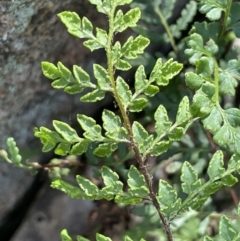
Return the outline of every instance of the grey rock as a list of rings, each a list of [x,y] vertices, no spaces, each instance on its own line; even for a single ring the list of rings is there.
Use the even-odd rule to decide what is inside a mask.
[[[24,197],[25,193],[30,187],[33,181],[33,176],[31,176],[30,172],[21,170],[7,163],[1,163],[0,168],[0,211],[1,209],[0,216],[0,226],[4,225],[4,220],[10,211],[13,211],[15,205],[20,199]]]
[[[19,229],[11,240],[12,241],[60,241],[60,233],[63,229],[67,229],[70,235],[74,236],[88,232],[88,216],[92,209],[94,208],[94,204],[91,202],[86,200],[72,199],[60,191],[49,188],[50,184],[51,183],[47,182],[40,192],[36,199],[36,201],[30,209],[27,215],[23,224]]]

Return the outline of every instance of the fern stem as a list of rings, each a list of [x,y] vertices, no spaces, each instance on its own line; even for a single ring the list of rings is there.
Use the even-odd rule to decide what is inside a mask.
[[[111,12],[109,16],[109,27],[108,40],[106,50],[108,68],[109,78],[110,76],[111,85],[113,89],[113,94],[121,113],[124,123],[124,125],[127,130],[129,137],[131,147],[133,150],[135,155],[138,162],[140,171],[143,175],[147,184],[150,194],[149,194],[152,202],[155,207],[156,208],[163,225],[167,238],[168,241],[173,241],[172,233],[170,227],[170,225],[165,216],[161,213],[161,209],[156,197],[156,195],[154,192],[152,185],[152,180],[147,168],[145,164],[145,160],[139,151],[135,143],[133,138],[132,127],[126,111],[121,100],[116,87],[114,72],[114,68],[112,58],[112,42],[114,34],[114,16],[115,8],[112,8]]]
[[[219,33],[218,40],[219,40],[223,37],[226,31],[228,18],[230,13],[231,5],[232,7],[232,0],[228,0],[227,3],[227,7],[225,12],[224,10],[224,17],[222,26],[220,34]]]
[[[154,7],[154,10],[161,20],[162,23],[168,36],[172,47],[176,55],[177,55],[178,51],[177,46],[174,39],[173,35],[167,22],[160,9],[156,7]]]

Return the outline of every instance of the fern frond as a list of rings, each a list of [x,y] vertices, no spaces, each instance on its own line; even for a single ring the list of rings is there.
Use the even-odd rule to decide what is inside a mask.
[[[214,21],[220,19],[222,12],[225,12],[227,8],[227,1],[219,0],[200,0],[200,6],[199,11],[204,14],[206,14],[206,16],[209,20]]]
[[[170,19],[168,18],[172,17],[173,11],[176,1],[177,0],[165,0],[162,4],[161,9],[162,7],[162,12],[165,17],[165,19]]]
[[[181,12],[181,17],[177,20],[176,24],[171,25],[170,28],[172,33],[174,37],[179,38],[181,37],[181,32],[187,28],[188,24],[192,22],[193,19],[196,14],[197,10],[197,3],[194,1],[190,1],[186,6]]]

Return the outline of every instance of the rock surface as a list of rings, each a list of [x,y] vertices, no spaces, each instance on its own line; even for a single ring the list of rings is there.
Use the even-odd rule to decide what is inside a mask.
[[[24,222],[11,240],[12,241],[60,241],[60,233],[63,229],[67,229],[69,233],[74,236],[78,235],[79,233],[83,234],[88,232],[88,216],[89,212],[93,209],[94,205],[92,202],[85,200],[72,199],[63,193],[57,190],[50,188],[50,184],[48,181],[41,190],[37,196],[37,200],[30,209]]]

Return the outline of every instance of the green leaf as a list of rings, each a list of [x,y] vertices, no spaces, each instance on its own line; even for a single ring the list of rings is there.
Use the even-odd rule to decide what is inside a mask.
[[[234,127],[239,127],[240,125],[240,110],[236,108],[230,108],[224,111],[224,112],[227,118],[230,125]]]
[[[66,123],[60,121],[54,120],[53,123],[53,125],[55,129],[66,141],[71,143],[79,141],[81,139],[78,136],[77,132],[71,127]]]
[[[96,240],[99,241],[112,241],[110,238],[98,233],[96,235]]]
[[[218,47],[211,38],[208,42],[204,43],[202,36],[196,33],[192,33],[188,39],[187,44],[189,48],[185,50],[185,53],[190,56],[190,58],[189,60],[191,64],[195,64],[197,60],[199,60],[202,55],[204,55],[210,57],[214,54],[218,52]]]
[[[120,117],[116,115],[111,111],[104,109],[103,113],[102,114],[103,125],[104,129],[108,132],[111,132],[118,131],[122,125],[122,123]]]
[[[128,28],[137,26],[136,24],[140,18],[141,16],[141,12],[139,8],[135,8],[130,10],[124,15],[123,16],[122,12],[118,12],[115,18],[114,25],[114,31],[117,32],[122,32]]]
[[[220,19],[222,11],[225,11],[227,3],[225,0],[211,1],[209,1],[201,0],[201,6],[199,10],[201,13],[206,14],[206,16],[209,20],[214,21]]]
[[[128,181],[128,186],[131,188],[139,188],[143,186],[147,187],[144,177],[135,166],[131,165],[131,166],[128,173],[128,178],[127,183]]]
[[[206,15],[206,17],[212,21],[214,21],[220,19],[222,11],[220,10],[222,9],[214,8],[210,10]]]
[[[208,236],[204,236],[204,237],[203,241],[215,241],[213,239]]]
[[[92,118],[82,114],[78,114],[77,116],[77,120],[82,128],[82,129],[86,131],[90,130],[96,125],[96,121]]]
[[[103,139],[102,133],[101,135],[102,130],[101,126],[96,124],[96,121],[92,118],[82,114],[78,114],[77,117],[77,119],[82,128],[82,129],[86,131],[83,135],[84,135],[84,137],[92,141],[103,141],[104,137]]]
[[[68,86],[64,88],[64,91],[68,93],[69,94],[73,95],[79,93],[81,93],[83,91],[84,87],[83,87],[78,84],[75,85],[69,86]],[[54,88],[56,88],[55,86]]]
[[[60,89],[66,87],[69,83],[66,79],[62,78],[61,78],[59,79],[58,79],[54,81],[51,83],[52,87],[56,89]]]
[[[70,154],[75,155],[81,155],[85,153],[86,152],[87,152],[89,144],[90,144],[90,141],[85,139],[80,138],[80,142],[79,140],[78,143],[74,145],[73,146],[71,149]]]
[[[12,163],[12,161],[8,159],[8,154],[5,150],[1,149],[0,150],[0,160],[1,162],[1,158],[2,158],[10,163]]]
[[[59,70],[61,74],[61,77],[65,79],[65,81],[70,82],[71,82],[72,78],[73,78],[72,75],[71,71],[65,66],[60,62],[59,61],[57,65]]]
[[[195,90],[199,89],[202,85],[204,80],[197,74],[192,72],[188,72],[185,74],[186,78],[186,82],[187,86]]]
[[[154,148],[151,148],[150,153],[151,156],[159,156],[164,153],[168,150],[170,146],[170,142],[168,141],[161,141],[157,143],[152,147]]]
[[[45,127],[40,127],[39,132],[37,128],[34,128],[34,135],[37,137],[41,138],[41,141],[46,142],[44,141],[55,142],[63,141],[65,140],[61,137],[60,136],[56,131],[52,131],[49,129]]]
[[[148,85],[148,87],[144,90],[144,94],[148,96],[152,97],[159,92],[159,87],[152,85]]]
[[[219,144],[224,146],[226,144],[226,140],[228,140],[229,141],[231,137],[231,133],[230,129],[229,129],[227,124],[224,124],[216,133],[214,136],[214,140]]]
[[[93,91],[86,94],[79,99],[83,102],[96,102],[103,99],[105,96],[105,91],[104,91],[97,89]]]
[[[211,181],[214,181],[221,178],[221,177],[225,171],[223,159],[223,155],[222,151],[218,151],[216,152],[215,152],[211,159],[208,167],[208,171],[207,172],[209,176]]]
[[[138,197],[131,196],[133,195],[130,193],[126,193],[128,194],[123,195],[125,196],[117,195],[114,200],[116,203],[128,205],[134,205],[142,203],[142,198]]]
[[[90,240],[82,236],[78,235],[77,237],[77,241],[90,241]]]
[[[53,181],[52,180],[51,187],[59,190],[65,193],[72,198],[79,198],[85,195],[83,193],[78,187],[76,187],[60,179],[57,179]]]
[[[193,116],[196,116],[205,117],[210,113],[213,108],[215,104],[202,90],[202,88],[198,90],[197,90],[193,98],[193,103],[191,107],[191,109]]]
[[[60,141],[62,142],[63,141],[64,143],[64,139],[60,137],[60,136],[57,132],[49,130],[49,129],[44,127],[40,127],[40,129],[34,128],[34,135],[39,138],[40,138],[42,144],[44,145],[42,150],[43,152],[47,152],[51,150],[55,147],[56,143]]]
[[[99,144],[97,148],[95,148],[94,153],[96,156],[103,157],[109,157],[112,153],[113,152],[116,150],[117,150],[118,146],[116,143],[102,143],[104,144]]]
[[[168,135],[169,139],[169,140],[173,141],[177,141],[181,140],[182,137],[184,132],[184,128],[180,127],[176,127],[172,130],[171,131]]]
[[[79,175],[78,176],[77,174],[76,179],[80,187],[84,192],[84,193],[89,199],[94,200],[97,196],[99,192],[99,190],[97,186],[93,183],[87,179]]]
[[[228,167],[227,170],[231,172],[232,172],[232,170],[239,172],[240,160],[240,156],[237,154],[233,154],[230,159],[228,163]]]
[[[97,80],[98,84],[98,86],[99,86],[101,90],[108,91],[112,91],[111,82],[110,78],[107,71],[101,66],[97,64],[94,64],[93,67],[94,75]]]
[[[117,131],[113,131],[105,133],[106,136],[110,139],[115,141],[116,142],[124,142],[129,143],[128,137],[129,139],[128,134],[126,128],[122,127]]]
[[[165,134],[169,131],[172,124],[169,120],[167,113],[167,112],[164,106],[160,105],[157,109],[154,115],[154,119],[156,120],[155,129],[156,132],[159,137]]]
[[[191,29],[190,34],[195,33],[197,33],[202,36],[202,37],[205,43],[206,42],[210,39],[214,40],[216,43],[218,40],[219,33],[221,30],[221,26],[219,22],[220,21],[214,22],[210,22],[203,21],[205,22],[196,22],[194,23],[194,27]]]
[[[162,63],[162,59],[159,58],[156,63],[150,75],[149,81],[152,83],[155,82],[159,85],[165,86],[169,84],[169,80],[170,80],[180,72],[184,65],[172,60],[172,58],[163,64]]]
[[[177,193],[169,183],[168,183],[164,180],[160,180],[159,183],[159,185],[157,199],[161,207],[161,209],[164,213],[165,215],[170,216],[171,216],[177,213],[181,206],[181,202],[180,199],[177,198]]]
[[[116,2],[117,6],[120,6],[132,3],[133,0],[117,0]]]
[[[143,65],[140,65],[137,69],[135,73],[135,92],[140,93],[147,87],[147,81],[145,72],[144,67]]]
[[[90,82],[90,77],[88,73],[86,72],[80,67],[76,65],[74,65],[73,68],[73,72],[76,79],[79,84],[84,87],[89,87],[93,88],[96,86]]]
[[[238,182],[238,178],[234,177],[234,176],[230,174],[228,175],[227,175],[221,178],[221,180],[223,184],[224,185],[228,187],[232,187],[234,185]]]
[[[148,196],[149,192],[149,191],[147,187],[146,182],[143,175],[142,175],[136,167],[132,165],[128,173],[128,177],[127,182],[130,189],[131,194],[138,196]]]
[[[121,50],[124,57],[128,59],[136,59],[138,56],[139,55],[144,53],[144,49],[148,46],[150,42],[148,38],[142,37],[144,36],[138,35],[134,40],[132,36],[128,38],[124,45],[123,46]]]
[[[100,142],[104,140],[104,138],[101,133],[102,131],[101,126],[99,125],[94,126],[91,130],[86,131],[84,134],[83,134],[85,138],[86,138],[94,142]]]
[[[153,139],[152,135],[149,136],[148,132],[145,129],[139,122],[135,121],[134,121],[132,126],[133,138],[133,139],[135,143],[138,147],[141,152],[141,153],[145,155],[145,152],[147,149],[152,143],[152,139]]]
[[[108,0],[103,2],[101,1],[103,0],[89,0],[90,3],[93,4],[97,5],[97,11],[103,13],[107,15],[109,15],[113,7],[111,4],[112,4],[112,2]],[[115,7],[116,7],[115,3],[114,6]]]
[[[219,79],[220,85],[219,90],[220,88],[220,93],[225,94],[229,94],[233,96],[235,95],[235,89],[239,83],[236,81],[240,79],[240,60],[230,60],[227,65],[227,68],[223,70],[224,71],[219,74]]]
[[[108,37],[107,33],[104,29],[96,28],[96,37],[99,42],[100,42],[103,47],[106,47],[107,43]]]
[[[90,39],[85,41],[84,41],[83,45],[87,48],[90,49],[91,52],[94,52],[92,51],[105,47],[95,39]]]
[[[108,187],[104,187],[99,191],[98,198],[97,196],[96,200],[106,199],[108,201],[115,199],[116,194],[119,194],[117,193],[118,189],[114,189],[116,188],[112,186],[106,186]]]
[[[170,28],[172,33],[174,37],[179,38],[181,37],[181,33],[182,31],[187,29],[188,25],[193,22],[193,18],[195,17],[197,10],[197,4],[195,1],[191,1],[182,9],[181,14],[181,15],[182,16],[178,17],[176,24],[170,25]],[[165,17],[166,19],[166,16],[163,10],[163,14]],[[165,5],[164,10],[166,7]],[[170,1],[169,1],[167,2],[172,2]],[[172,10],[171,13],[173,12]]]
[[[180,125],[188,121],[191,117],[189,104],[189,100],[187,96],[185,96],[180,103],[178,108],[176,120],[176,125]]]
[[[110,138],[110,139],[115,140],[118,142],[123,141],[127,141],[128,137],[126,129],[122,127],[122,123],[120,117],[116,115],[112,112],[108,110],[105,109],[102,114],[103,126],[106,131],[105,135]]]
[[[133,241],[130,237],[126,236],[124,237],[124,241]]]
[[[42,152],[48,152],[53,149],[56,145],[56,143],[51,142],[47,142],[43,143],[42,141],[43,146],[44,145],[42,149]]]
[[[118,41],[116,41],[112,48],[112,57],[113,65],[115,65],[117,61],[121,58],[122,54],[121,53],[121,43]]]
[[[214,73],[214,62],[212,58],[203,56],[198,60],[196,62],[196,73],[206,81],[212,82],[212,77]]]
[[[123,22],[123,12],[120,8],[116,13],[114,19],[114,32],[115,32],[119,29]]]
[[[79,38],[89,38],[94,37],[92,33],[93,29],[93,27],[90,21],[85,17],[82,18],[82,22],[81,20],[77,13],[73,12],[65,11],[66,12],[62,12],[57,15],[65,25],[66,26],[69,33]]]
[[[203,123],[205,127],[205,128],[209,129],[213,136],[214,141],[221,146],[223,146],[234,152],[239,153],[240,153],[240,131],[238,127],[240,126],[240,110],[236,108],[232,108],[225,110],[222,109],[218,103],[211,111],[209,115],[203,119]]]
[[[149,191],[148,190],[146,187],[142,187],[140,188],[133,188],[129,190],[129,194],[130,193],[132,197],[137,198],[136,202],[137,201],[138,204],[138,200],[139,196],[142,200],[142,198],[147,198],[149,197],[148,194]]]
[[[49,62],[44,61],[40,63],[42,64],[41,65],[42,71],[45,77],[49,78],[50,79],[54,80],[61,77],[61,74],[57,67],[53,64]]]
[[[132,68],[131,64],[125,60],[119,59],[118,59],[115,64],[116,65],[114,65],[116,69],[124,71],[126,71]]]
[[[117,173],[112,171],[110,168],[106,166],[102,166],[101,171],[102,176],[104,184],[107,186],[113,186],[115,185],[118,180],[119,182],[119,177]]]
[[[235,237],[234,241],[240,241],[240,233],[238,233]]]
[[[165,19],[169,19],[172,16],[174,7],[176,2],[176,0],[171,0],[164,2],[164,7],[162,9],[162,14],[164,15]],[[154,4],[154,8],[159,8],[159,6],[162,2],[162,0],[154,0],[153,3]]]
[[[138,112],[142,111],[144,107],[145,107],[148,102],[149,101],[145,98],[138,98],[133,100],[132,100],[130,104],[129,105],[129,111],[134,112]]]
[[[215,132],[221,128],[221,125],[223,120],[221,114],[216,107],[213,107],[212,111],[210,113],[207,117],[202,120],[203,124],[206,129],[211,131],[213,133],[217,133]]]
[[[82,26],[81,20],[77,13],[73,12],[65,11],[58,14],[57,15],[60,19],[62,22],[66,27],[69,33],[76,37],[80,38],[84,38],[86,36],[82,33],[82,29],[81,24]]]
[[[200,188],[202,184],[200,179],[198,179],[198,176],[196,172],[193,168],[189,162],[185,161],[182,167],[182,172],[181,176],[182,186],[181,184],[183,192],[190,194],[195,191],[199,188]]]
[[[60,235],[61,237],[61,241],[72,241],[71,237],[69,236],[67,230],[65,229],[63,230],[62,230]]]
[[[113,196],[122,193],[123,185],[123,183],[119,181],[119,177],[117,173],[112,171],[109,167],[104,166],[101,168],[101,172],[104,183],[107,186],[100,190],[100,195],[104,195],[102,196],[107,199],[108,195],[110,197],[111,195],[111,199],[109,200],[113,199]]]
[[[16,143],[12,137],[9,137],[7,140],[7,144],[8,150],[10,157],[11,160],[14,165],[19,165],[21,163],[22,159],[21,155],[19,154],[19,150],[16,144]]]
[[[216,102],[215,99],[214,100],[216,90],[215,90],[216,88],[214,84],[206,82],[206,83],[203,84],[201,89],[200,89],[206,96],[210,100],[214,103]]]
[[[85,17],[83,17],[82,20],[82,28],[85,33],[86,36],[92,36],[93,27],[91,22]]]
[[[125,108],[126,109],[131,101],[132,97],[132,94],[129,88],[129,86],[119,75],[116,80],[116,88],[118,93]]]
[[[235,78],[228,74],[224,72],[219,74],[219,81],[220,85],[219,86],[219,90],[221,94],[225,95],[229,94],[231,96],[235,96],[235,88],[237,87],[238,83]]]
[[[175,202],[177,198],[177,193],[169,183],[164,180],[161,179],[159,182],[158,191],[158,197],[157,195],[159,202],[160,200],[160,205],[163,204],[164,206],[168,206]]]
[[[102,4],[102,0],[87,0],[93,5],[101,6]]]
[[[228,241],[234,240],[235,237],[237,233],[236,232],[233,228],[230,220],[224,215],[223,214],[220,220],[219,229],[219,235],[223,240]]]
[[[71,146],[70,144],[66,143],[62,143],[58,144],[54,152],[56,154],[61,156],[65,156],[69,153]]]

